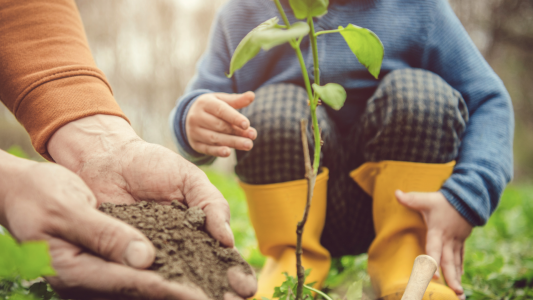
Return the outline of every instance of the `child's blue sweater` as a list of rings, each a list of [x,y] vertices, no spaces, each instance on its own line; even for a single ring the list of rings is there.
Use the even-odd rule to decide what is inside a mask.
[[[483,225],[497,206],[502,192],[512,176],[512,145],[514,122],[510,98],[502,82],[480,54],[446,0],[330,0],[329,13],[315,21],[316,31],[335,29],[340,25],[345,26],[349,23],[368,28],[377,34],[383,42],[385,53],[380,78],[393,70],[405,68],[421,68],[436,73],[462,94],[467,104],[470,117],[453,174],[444,184],[441,191],[451,204],[473,225]],[[262,51],[230,79],[226,78],[231,57],[238,44],[246,34],[263,21],[279,15],[273,2],[268,0],[232,0],[220,10],[213,27],[208,48],[198,65],[196,75],[172,112],[170,121],[182,155],[195,163],[200,164],[211,162],[214,158],[197,153],[189,145],[185,132],[185,121],[189,108],[200,94],[215,92],[238,93],[255,90],[262,86],[277,83],[291,83],[304,86],[300,67],[293,50],[289,45],[278,46],[267,52]],[[345,87],[348,97],[345,107],[339,111],[335,117],[340,127],[357,122],[360,111],[379,84],[357,60],[339,33],[318,36],[318,43],[321,77],[321,83],[335,82]],[[312,53],[307,38],[300,44],[308,69],[312,75]],[[290,22],[296,21],[288,5],[284,3]]]

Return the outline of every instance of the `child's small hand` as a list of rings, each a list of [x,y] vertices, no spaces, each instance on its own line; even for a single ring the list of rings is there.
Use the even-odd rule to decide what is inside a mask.
[[[433,257],[441,267],[446,281],[448,285],[457,295],[461,299],[465,299],[464,291],[461,285],[461,276],[463,272],[464,242],[472,231],[472,227],[457,211],[446,199],[441,192],[422,193],[414,192],[408,193],[404,193],[398,190],[396,196],[399,202],[407,207],[420,212],[422,215],[428,228],[426,246],[426,250],[427,254]],[[437,271],[436,278],[439,276]]]
[[[192,148],[197,152],[213,156],[226,157],[230,155],[230,148],[247,151],[252,149],[253,143],[257,135],[256,130],[250,126],[249,120],[236,110],[248,106],[254,99],[255,95],[252,91],[241,94],[214,93],[201,95],[191,107],[186,118],[186,131],[187,137]]]

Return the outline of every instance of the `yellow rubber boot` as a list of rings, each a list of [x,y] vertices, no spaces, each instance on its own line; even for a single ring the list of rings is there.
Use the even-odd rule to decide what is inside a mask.
[[[368,270],[374,290],[379,298],[390,300],[400,300],[408,281],[414,261],[417,256],[425,253],[425,248],[427,228],[420,213],[407,208],[398,202],[395,196],[395,191],[399,189],[405,192],[433,192],[438,191],[446,179],[451,175],[455,162],[443,164],[431,164],[391,161],[365,163],[349,175],[359,184],[364,191],[373,197],[373,217],[376,236],[368,251]],[[422,299],[449,300],[458,300],[456,294],[441,281],[431,281]]]
[[[295,255],[296,237],[296,227],[303,215],[307,197],[307,179],[288,182],[262,185],[253,185],[240,183],[246,194],[251,222],[255,230],[260,250],[263,255],[267,256],[267,260],[259,277],[258,290],[254,298],[260,299],[264,297],[271,298],[274,292],[274,288],[281,285],[285,280],[283,272],[296,277],[296,259]],[[313,287],[320,288],[328,274],[331,260],[329,252],[320,244],[320,239],[325,222],[327,191],[328,170],[324,168],[322,173],[317,176],[312,202],[302,240],[302,263],[305,269],[313,269],[307,278],[306,283],[317,282]]]

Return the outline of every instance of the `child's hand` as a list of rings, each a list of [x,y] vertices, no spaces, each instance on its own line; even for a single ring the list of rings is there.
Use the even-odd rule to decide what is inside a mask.
[[[252,140],[256,139],[257,134],[256,130],[250,126],[250,121],[236,110],[248,106],[254,99],[255,95],[252,91],[241,94],[214,93],[201,95],[191,107],[186,118],[186,131],[187,137],[192,148],[197,152],[213,156],[226,157],[230,155],[230,147],[235,149],[248,151],[252,149],[253,145]]]
[[[446,281],[448,285],[457,295],[461,299],[465,299],[464,291],[461,285],[461,276],[463,272],[464,242],[470,234],[472,230],[472,226],[466,221],[446,199],[441,192],[420,193],[414,192],[408,193],[404,193],[398,190],[396,196],[399,202],[407,207],[420,212],[422,215],[428,228],[426,246],[426,250],[427,254],[433,257],[441,267]],[[439,276],[437,271],[436,277]]]

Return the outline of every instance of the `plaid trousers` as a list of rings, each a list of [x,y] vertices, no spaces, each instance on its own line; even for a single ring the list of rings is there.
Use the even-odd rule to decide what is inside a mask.
[[[394,71],[385,76],[373,95],[367,102],[363,113],[350,129],[339,130],[324,106],[318,106],[317,113],[323,141],[321,164],[329,169],[326,221],[321,242],[330,252],[333,257],[366,253],[375,235],[372,217],[372,199],[349,176],[349,172],[366,162],[388,160],[430,163],[444,163],[454,160],[458,154],[461,138],[468,120],[467,107],[461,95],[436,74],[421,69],[403,69]],[[255,102],[240,111],[250,119],[251,125],[257,129],[258,135],[251,152],[237,151],[236,173],[243,182],[254,184],[267,184],[291,181],[304,178],[305,171],[300,129],[300,119],[307,118],[311,122],[306,91],[302,87],[290,84],[276,84],[263,87],[256,91]],[[308,137],[311,156],[314,150],[313,132],[308,127]]]

